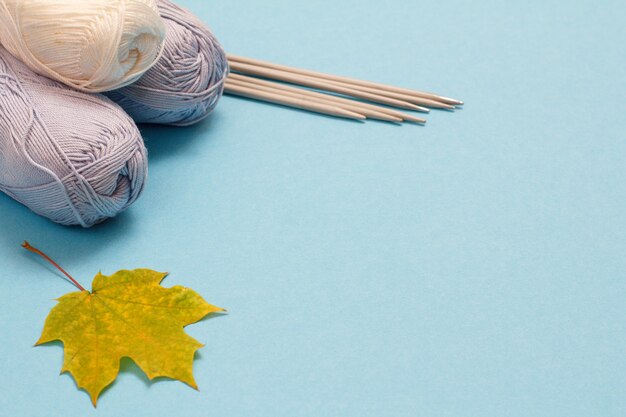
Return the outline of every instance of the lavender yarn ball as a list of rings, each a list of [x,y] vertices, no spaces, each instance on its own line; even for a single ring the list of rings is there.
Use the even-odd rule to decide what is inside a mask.
[[[223,93],[224,83],[229,71],[226,55],[220,44],[206,25],[189,12],[167,0],[157,0],[157,5],[166,27],[166,33],[164,51],[157,63],[132,85],[106,93],[108,97],[115,101],[138,123],[150,123],[183,126],[194,124],[206,118],[214,109]]]
[[[71,89],[60,83],[36,74],[0,46],[0,190],[26,206],[36,213],[60,224],[89,227],[116,215],[131,205],[141,193],[147,174],[146,150],[136,125],[117,105],[101,95],[89,95]]]

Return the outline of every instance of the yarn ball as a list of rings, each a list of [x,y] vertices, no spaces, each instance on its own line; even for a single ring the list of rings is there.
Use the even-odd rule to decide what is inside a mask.
[[[34,71],[82,91],[94,93],[116,89],[135,81],[157,61],[163,47],[165,28],[154,0],[0,0],[0,43]]]
[[[107,93],[107,96],[119,104],[139,123],[150,123],[183,126],[194,124],[204,119],[213,111],[223,93],[224,83],[229,71],[226,55],[220,44],[208,27],[191,13],[167,0],[156,0],[159,10],[167,28],[164,50],[156,65],[144,74],[136,83],[118,90]]]
[[[0,190],[27,206],[33,211],[63,225],[78,225],[88,227],[114,216],[124,210],[136,200],[142,191],[147,174],[146,150],[137,127],[121,108],[103,96],[84,94],[33,72],[0,46]]]

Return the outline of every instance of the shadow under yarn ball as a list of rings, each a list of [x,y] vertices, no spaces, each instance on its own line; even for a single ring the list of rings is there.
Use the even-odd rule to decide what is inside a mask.
[[[216,106],[223,93],[224,82],[228,74],[228,65],[226,55],[220,44],[208,27],[192,14],[167,0],[157,0],[157,5],[166,27],[165,45],[162,56],[152,68],[133,84],[105,94],[119,104],[137,123],[150,123],[183,126],[194,124],[208,116]]]
[[[88,227],[114,216],[124,210],[136,200],[142,191],[147,174],[146,150],[137,127],[121,108],[102,95],[87,95],[71,89],[57,82],[36,74],[0,46],[0,189],[35,212],[63,225],[78,225]]]

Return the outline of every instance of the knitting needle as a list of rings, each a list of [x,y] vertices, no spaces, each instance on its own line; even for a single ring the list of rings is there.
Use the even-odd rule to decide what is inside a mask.
[[[411,103],[416,105],[439,109],[454,110],[456,107],[452,105],[430,99],[412,96],[383,90],[378,88],[374,88],[357,85],[336,81],[321,79],[321,81],[343,87],[362,91],[403,101]],[[307,76],[306,78],[316,78]],[[293,73],[295,75],[299,75],[301,74]]]
[[[234,80],[266,87],[302,95],[328,101],[340,106],[359,106],[359,112],[368,116],[365,112],[369,110],[377,113],[381,113],[398,118],[402,121],[409,121],[421,124],[425,124],[427,120],[385,107],[378,106],[339,97],[336,96],[312,91],[301,88],[293,87],[283,84],[264,80],[239,74],[231,73],[228,79],[234,82]]]
[[[362,91],[333,84],[313,78],[301,76],[287,72],[259,67],[252,65],[231,62],[229,67],[234,71],[287,82],[291,83],[333,92],[363,99],[396,107],[401,108],[424,112],[430,112],[427,108],[421,107],[408,102],[378,95]]]
[[[229,61],[261,66],[268,68],[285,71],[328,80],[366,87],[374,88],[380,90],[398,93],[416,97],[426,98],[456,106],[465,104],[462,101],[432,93],[396,87],[388,85],[338,76],[307,70],[281,65],[259,60],[228,54]]]
[[[301,109],[312,111],[337,117],[358,120],[365,120],[366,116],[358,113],[343,109],[339,107],[311,102],[303,98],[298,98],[288,97],[240,86],[241,85],[234,85],[227,81],[225,84],[225,92],[229,94],[241,96]]]
[[[277,89],[296,92],[306,96],[322,98],[342,105],[345,104],[353,105],[355,104],[361,107],[375,111],[380,112],[403,119],[405,121],[409,121],[422,124],[426,123],[425,119],[419,118],[406,113],[395,110],[387,107],[383,107],[332,95],[295,87],[280,83],[260,79],[239,74],[231,73],[229,78],[239,79],[249,83],[270,86]]]
[[[308,96],[296,92],[281,90],[273,87],[251,83],[245,81],[229,78],[227,82],[230,85],[246,87],[252,89],[289,97],[297,98],[331,106],[336,106],[344,109],[362,114],[368,118],[398,123],[403,122],[403,119],[380,112],[372,110],[362,107],[357,104],[339,104],[326,99]]]
[[[420,98],[404,94],[382,90],[380,89],[356,85],[344,83],[336,81],[326,80],[328,82],[338,85],[356,89],[362,91],[376,94],[409,102],[414,104],[432,108],[450,110],[456,109],[456,107],[452,105],[443,102],[425,98]]]
[[[367,116],[366,112],[370,111],[374,114],[384,114],[395,118],[388,121],[403,121],[407,120],[419,123],[424,123],[427,121],[389,108],[369,104],[359,101],[338,97],[333,95],[316,92],[302,88],[293,87],[280,83],[260,79],[239,74],[230,73],[229,80],[234,80],[277,90],[281,93],[290,93],[305,96],[311,99],[323,100],[334,104],[341,107],[359,107],[359,112]]]

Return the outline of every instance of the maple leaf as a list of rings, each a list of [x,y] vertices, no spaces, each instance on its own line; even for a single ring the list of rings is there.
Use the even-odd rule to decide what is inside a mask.
[[[91,292],[87,291],[49,258],[25,242],[24,247],[45,257],[70,278],[82,290],[62,296],[47,318],[42,335],[36,346],[58,340],[64,343],[64,359],[61,373],[70,372],[79,387],[87,390],[95,407],[102,391],[116,379],[120,366],[120,360],[125,357],[132,359],[146,374],[148,378],[167,377],[181,381],[197,389],[192,369],[195,352],[204,345],[185,333],[184,327],[200,320],[212,313],[223,312],[221,308],[209,304],[193,290],[179,286],[165,288],[159,284],[168,274],[146,269],[124,270],[107,277],[98,272],[93,281]]]

